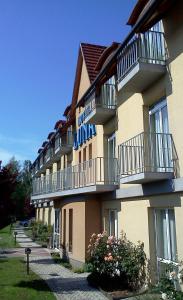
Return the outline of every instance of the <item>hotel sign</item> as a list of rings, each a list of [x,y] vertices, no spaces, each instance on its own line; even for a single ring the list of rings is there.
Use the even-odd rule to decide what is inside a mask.
[[[76,133],[75,132],[74,139],[74,150],[76,150],[85,143],[89,140],[93,138],[96,134],[96,126],[93,124],[83,124],[83,123],[85,119],[85,112],[81,114],[78,119],[78,126],[80,126]]]

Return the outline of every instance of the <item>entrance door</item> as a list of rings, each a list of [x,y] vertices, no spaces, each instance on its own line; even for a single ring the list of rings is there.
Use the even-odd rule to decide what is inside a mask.
[[[54,231],[54,248],[59,249],[60,247],[60,209],[55,209],[55,216]]]
[[[149,112],[150,124],[150,132],[153,134],[150,134],[150,139],[151,151],[150,155],[152,162],[151,160],[151,164],[154,168],[154,171],[165,172],[172,170],[172,158],[171,141],[171,137],[169,134],[168,113],[167,108],[167,103],[165,98],[164,100],[158,103],[152,108],[151,108]]]

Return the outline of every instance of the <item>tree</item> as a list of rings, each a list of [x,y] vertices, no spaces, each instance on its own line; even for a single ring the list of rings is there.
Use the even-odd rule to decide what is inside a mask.
[[[30,199],[32,186],[31,167],[31,162],[27,160],[23,162],[23,168],[20,164],[14,157],[8,162],[8,164],[0,170],[0,225],[4,225],[9,223],[12,216],[14,216],[19,219],[20,218],[28,218],[34,214],[34,209],[30,205]]]

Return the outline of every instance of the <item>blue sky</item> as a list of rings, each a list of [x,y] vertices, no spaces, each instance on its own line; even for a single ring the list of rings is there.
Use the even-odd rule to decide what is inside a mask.
[[[122,41],[130,29],[129,26],[125,25],[129,15],[137,0],[115,0],[111,1],[101,0],[24,0],[0,0],[0,106],[1,110],[0,119],[0,159],[5,164],[13,155],[19,160],[29,159],[33,161],[36,157],[38,148],[47,137],[48,133],[53,130],[55,122],[62,117],[63,112],[65,108],[71,101],[79,43],[84,42],[105,45],[109,45],[113,41]]]

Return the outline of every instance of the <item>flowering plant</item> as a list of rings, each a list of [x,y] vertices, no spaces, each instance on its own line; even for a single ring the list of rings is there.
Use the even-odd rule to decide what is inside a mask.
[[[135,290],[139,289],[143,285],[145,281],[145,274],[146,256],[144,251],[144,247],[143,243],[139,242],[135,245],[127,239],[125,234],[122,233],[121,238],[117,238],[113,236],[108,236],[105,232],[98,234],[92,234],[88,248],[88,261],[92,264],[93,268],[93,273],[97,274],[97,276],[102,278],[104,275],[108,278],[113,279],[113,281],[117,280],[123,287]]]

